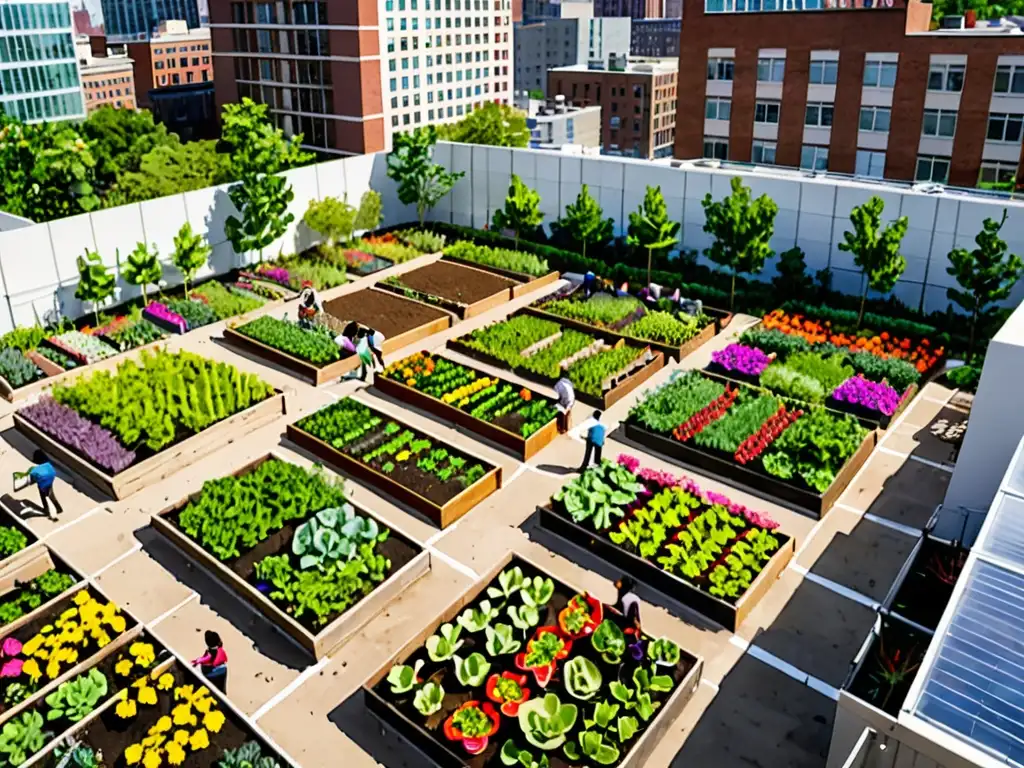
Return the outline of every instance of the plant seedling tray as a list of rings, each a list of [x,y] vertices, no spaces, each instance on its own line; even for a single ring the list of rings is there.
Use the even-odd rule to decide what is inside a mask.
[[[507,449],[524,461],[535,455],[558,436],[557,420],[553,419],[540,429],[526,438],[497,425],[474,417],[469,413],[396,380],[377,374],[373,380],[373,386],[382,392],[414,407],[427,412],[443,421],[461,426]],[[534,392],[534,397],[541,398],[540,394]]]
[[[744,467],[730,457],[714,454],[699,447],[648,430],[630,418],[623,423],[626,437],[652,451],[684,465],[688,465],[747,490],[808,512],[818,520],[827,514],[872,452],[877,442],[877,431],[869,431],[858,448],[843,466],[826,492],[819,493],[801,483],[784,481],[769,474],[761,468],[758,461]]]
[[[285,369],[290,375],[309,382],[315,386],[320,386],[332,382],[359,367],[359,357],[353,354],[323,366],[319,366],[252,338],[231,327],[225,327],[223,337],[226,343],[251,353],[257,357]]]
[[[284,392],[275,389],[275,394],[263,401],[216,423],[197,434],[180,441],[116,474],[110,474],[37,428],[15,412],[13,418],[17,429],[50,457],[80,476],[96,488],[119,500],[152,485],[273,421],[286,412]]]
[[[503,469],[459,447],[455,450],[491,468],[481,478],[442,505],[434,502],[363,462],[346,454],[302,429],[293,423],[288,423],[286,432],[287,438],[300,447],[351,476],[379,489],[418,512],[441,529],[448,527],[501,487]],[[418,427],[410,426],[400,420],[382,412],[390,420],[405,428],[420,433],[442,447],[453,448],[446,441]]]
[[[417,553],[407,562],[390,572],[385,580],[326,626],[314,633],[288,614],[228,565],[211,554],[182,530],[177,523],[179,513],[193,500],[202,494],[198,491],[151,516],[152,527],[178,548],[186,557],[229,589],[280,629],[314,657],[320,660],[338,649],[413,583],[429,571],[431,565],[430,554],[415,543],[408,535],[366,510],[356,506],[357,513],[372,518],[391,531],[390,538],[394,537]],[[284,459],[271,453],[247,464],[232,474],[236,477],[250,473],[267,460],[273,458]],[[284,546],[290,546],[290,538],[286,538]]]
[[[949,584],[939,578],[938,569],[949,572],[952,564],[959,561],[960,569],[956,576],[957,580],[966,561],[967,550],[950,542],[945,541],[926,533],[918,541],[882,603],[882,612],[926,631],[935,632],[954,590],[956,582]]]
[[[560,272],[556,270],[541,276],[535,276],[498,267],[482,264],[468,260],[444,254],[442,260],[488,272],[517,281],[519,283],[511,288],[511,298],[517,298],[539,288],[557,281],[560,277]]]
[[[505,303],[513,297],[514,284],[511,278],[506,278],[493,272],[451,261],[437,260],[418,268],[394,276],[405,285],[392,285],[382,281],[377,283],[377,288],[420,301],[430,305],[435,305],[453,313],[461,319],[471,318]],[[429,283],[433,272],[439,272],[438,279],[442,282],[456,280],[462,284],[472,286],[474,282],[485,285],[492,284],[489,288],[484,288],[482,292],[492,291],[494,292],[470,302],[463,302],[457,296],[415,287],[409,283],[404,283],[404,279],[411,278],[415,281],[418,272]],[[471,291],[470,295],[479,295],[482,291]],[[410,291],[414,296],[407,296],[406,291]]]
[[[402,663],[423,646],[440,624],[454,621],[466,606],[475,600],[506,567],[522,564],[552,579],[555,585],[554,600],[584,593],[582,589],[553,576],[535,562],[517,553],[507,552],[499,563],[463,592],[422,630],[384,663],[367,681],[363,688],[364,701],[368,709],[387,726],[395,730],[421,752],[430,763],[445,768],[462,768],[470,764],[471,758],[454,743],[441,740],[412,720],[391,702],[375,691],[376,686],[386,678],[393,665]],[[703,670],[703,659],[680,647],[680,667],[689,666],[671,694],[658,710],[640,737],[616,764],[617,768],[643,768],[660,739],[682,711],[697,689]],[[594,702],[577,701],[553,685],[546,690],[558,693],[564,702],[570,702],[579,706],[581,718]],[[548,753],[554,767],[572,765],[559,749]],[[535,697],[544,693],[531,679],[529,686]],[[501,765],[496,755],[486,765]],[[503,739],[500,733],[496,737],[499,750]],[[605,612],[615,610],[606,605]],[[536,755],[541,751],[531,748]],[[580,761],[581,766],[591,763]],[[480,764],[474,759],[472,765]]]
[[[670,598],[689,607],[729,630],[734,632],[764,596],[794,556],[795,544],[792,538],[776,530],[771,534],[780,540],[779,548],[753,581],[749,589],[734,603],[710,594],[692,583],[664,570],[657,565],[616,545],[601,533],[583,526],[546,504],[537,508],[540,527],[575,547],[596,555],[619,571],[630,575]]]

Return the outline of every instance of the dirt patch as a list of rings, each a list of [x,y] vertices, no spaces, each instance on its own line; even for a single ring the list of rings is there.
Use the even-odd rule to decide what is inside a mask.
[[[451,317],[445,312],[386,292],[369,289],[365,289],[331,300],[324,305],[326,313],[343,322],[354,321],[379,331],[388,339],[424,325],[442,317]]]
[[[399,275],[396,279],[400,285],[434,296],[440,297],[460,304],[469,305],[503,292],[517,285],[516,281],[496,275],[455,264],[437,261],[423,267]]]

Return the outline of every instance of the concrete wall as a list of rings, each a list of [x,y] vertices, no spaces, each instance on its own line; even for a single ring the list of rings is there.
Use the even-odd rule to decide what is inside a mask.
[[[0,211],[0,232],[31,226],[35,223],[32,220],[2,211]]]

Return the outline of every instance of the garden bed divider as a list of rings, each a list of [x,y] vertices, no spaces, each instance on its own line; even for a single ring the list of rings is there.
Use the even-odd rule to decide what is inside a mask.
[[[24,548],[12,554],[0,561],[0,574],[4,574],[13,568],[17,568],[27,561],[36,558],[39,552],[45,549],[40,539],[26,524],[21,518],[11,512],[4,506],[0,505],[0,524],[17,529],[24,534],[28,542]]]
[[[529,459],[545,447],[558,436],[557,419],[553,419],[543,427],[527,437],[511,432],[495,424],[474,417],[468,413],[401,382],[378,374],[373,377],[373,386],[383,393],[445,421],[461,426],[511,451],[524,461]],[[538,397],[544,397],[538,393],[533,393]],[[503,383],[513,384],[502,379]]]
[[[331,382],[359,367],[359,358],[354,354],[323,366],[319,366],[259,341],[244,334],[232,327],[224,327],[223,336],[226,343],[239,348],[282,368],[291,375],[318,386]]]
[[[375,588],[328,625],[315,634],[279,608],[268,598],[205,550],[166,518],[183,508],[202,493],[201,489],[152,515],[150,524],[197,567],[228,588],[319,661],[338,649],[363,627],[379,614],[410,585],[429,572],[431,565],[430,553],[423,549],[410,561],[389,576]],[[353,505],[358,513],[370,517],[412,543],[416,541],[403,531],[357,505]],[[246,474],[271,458],[288,461],[272,452],[245,465],[232,474],[236,476]]]
[[[780,547],[755,578],[746,592],[733,604],[700,589],[695,585],[616,545],[596,531],[588,529],[554,510],[549,503],[536,508],[541,529],[564,540],[574,547],[590,552],[617,569],[734,632],[756,606],[790,562],[795,552],[794,539],[775,530],[771,534],[780,539]]]
[[[869,431],[858,448],[846,462],[827,491],[820,493],[774,477],[765,472],[742,465],[730,458],[719,457],[702,449],[650,431],[631,420],[625,420],[623,429],[627,438],[660,455],[710,474],[715,477],[762,496],[809,512],[817,519],[822,519],[832,507],[871,454],[878,440],[878,431]]]
[[[288,423],[286,430],[287,438],[319,459],[329,463],[355,478],[374,486],[420,513],[442,529],[447,527],[466,514],[485,498],[498,490],[502,484],[502,468],[460,447],[458,451],[486,466],[493,467],[478,480],[443,505],[438,505],[357,459],[352,458],[325,442],[298,427],[293,423]],[[452,447],[447,441],[418,427],[412,427],[381,410],[383,415],[399,424],[422,434],[442,446]]]
[[[519,285],[511,287],[511,298],[516,298],[557,281],[560,277],[560,272],[556,270],[541,276],[534,277],[526,273],[514,271],[489,265],[482,264],[465,259],[444,254],[441,260],[465,266],[471,267],[500,276],[519,281]]]
[[[387,284],[383,280],[376,283],[375,288],[388,291],[403,297],[451,312],[463,320],[476,316],[506,303],[514,297],[513,293],[514,287],[500,291],[470,304],[461,303],[456,300],[412,288]],[[492,272],[480,269],[475,266],[459,262],[457,266],[464,269],[480,272],[493,276]],[[412,297],[405,294],[407,290],[412,292],[423,298]],[[437,299],[436,303],[430,301],[429,296]],[[401,274],[393,276],[401,280]],[[453,264],[449,259],[445,263]],[[431,262],[422,266],[430,266]]]
[[[454,621],[461,611],[479,595],[493,579],[515,559],[524,561],[539,571],[581,594],[585,592],[560,577],[552,576],[548,570],[530,558],[518,552],[508,551],[498,563],[462,592],[368,678],[362,689],[365,705],[380,720],[396,730],[434,763],[445,768],[459,768],[466,764],[451,751],[440,746],[416,724],[376,693],[372,688],[387,676],[392,666],[407,658],[426,642],[440,624]],[[694,665],[658,711],[653,721],[618,765],[618,768],[642,768],[665,731],[672,725],[696,691],[703,673],[704,659],[680,647],[681,654],[694,659]]]
[[[82,477],[93,486],[119,500],[158,482],[255,430],[273,421],[286,412],[284,391],[275,390],[275,394],[265,400],[220,421],[201,431],[116,474],[109,474],[32,425],[16,411],[13,416],[15,425],[21,433],[53,459]]]

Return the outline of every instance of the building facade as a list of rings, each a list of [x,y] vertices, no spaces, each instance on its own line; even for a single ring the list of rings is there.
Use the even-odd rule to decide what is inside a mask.
[[[569,145],[580,147],[585,152],[591,149],[595,154],[601,147],[601,109],[598,105],[582,107],[569,102],[561,94],[543,101],[530,99],[522,102],[517,100],[517,106],[527,111],[527,126],[531,131],[530,147],[542,149],[561,149]]]
[[[623,59],[598,68],[595,64],[553,69],[548,74],[548,92],[563,95],[574,103],[585,106],[598,105],[602,111],[602,130],[601,145],[603,154],[652,159],[671,156],[676,137],[677,61],[667,60],[627,62]]]
[[[89,37],[78,39],[77,46],[83,98],[87,113],[91,113],[103,106],[110,106],[115,108],[136,109],[137,105],[134,77],[134,62],[126,55],[112,55],[111,51],[102,57],[97,57],[92,54]]]
[[[585,65],[592,60],[606,60],[610,54],[627,54],[630,43],[630,18],[595,18],[576,18],[550,19],[540,23],[516,26],[514,35],[515,45],[515,91],[539,92],[547,96],[547,70],[559,67]]]
[[[630,55],[634,56],[659,58],[678,57],[681,28],[681,18],[666,18],[664,19],[645,19],[632,21],[631,30]]]
[[[1024,34],[1013,24],[929,31],[931,6],[912,0],[895,0],[871,8],[860,2],[843,8],[824,8],[820,0],[800,2],[801,10],[765,10],[762,1],[774,9],[776,0],[686,0],[681,37],[679,88],[684,100],[679,115],[675,154],[678,158],[708,157],[968,187],[1010,183],[1019,173],[1024,122]]]
[[[69,2],[6,2],[0,5],[0,105],[5,113],[26,122],[52,121],[85,117],[85,112]]]
[[[160,25],[148,44],[150,49],[151,63],[150,75],[155,88],[213,82],[213,71],[210,29],[204,28],[188,29],[182,21],[172,21]]]
[[[663,16],[668,19],[674,19],[681,18],[683,7],[683,0],[665,0]]]
[[[102,9],[104,24],[104,30],[108,43],[120,43],[146,41],[161,23],[171,20],[183,20],[189,28],[200,27],[200,18],[197,0],[102,0]]]
[[[83,7],[75,10],[72,13],[74,33],[77,35],[83,35],[90,36],[103,34],[102,26],[98,26],[93,23],[89,10]]]
[[[594,12],[596,16],[611,17],[619,17],[624,16],[636,19],[661,18],[663,14],[663,0],[594,0]]]
[[[210,5],[217,107],[246,95],[268,105],[279,125],[288,133],[302,133],[306,147],[343,154],[363,154],[390,146],[391,134],[434,123],[456,121],[486,102],[511,103],[513,81],[511,0],[349,0],[329,3],[297,2],[278,4],[213,0]]]

